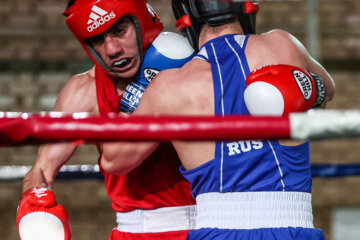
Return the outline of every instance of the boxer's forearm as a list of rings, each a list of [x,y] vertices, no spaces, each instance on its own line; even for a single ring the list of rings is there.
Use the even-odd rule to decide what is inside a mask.
[[[34,166],[25,176],[23,182],[22,193],[26,192],[29,189],[35,187],[47,187],[47,185],[42,173],[41,169]]]
[[[66,143],[62,144],[54,144],[44,145],[40,147],[37,159],[35,164],[31,170],[25,175],[23,185],[22,191],[24,192],[31,188],[36,187],[42,187],[51,188],[52,185],[59,170],[63,165],[67,163],[77,148],[76,145]]]
[[[159,143],[153,142],[117,142],[115,143],[107,143],[103,144],[103,155],[100,163],[102,168],[106,171],[112,174],[120,175],[125,174],[129,172],[141,164],[157,147]]]
[[[181,67],[193,57],[195,53],[186,38],[178,34],[172,33],[161,33],[147,50],[141,67],[139,73],[131,83],[127,86],[120,102],[120,107],[121,111],[138,115],[154,115],[152,108],[156,109],[155,105],[163,101],[162,98],[163,94],[160,94],[163,90],[155,91],[157,96],[147,97],[147,100],[140,100],[144,96],[152,96],[146,89],[154,84],[152,82],[156,77],[158,82],[166,81],[166,79],[159,80],[158,75],[169,69],[176,69]],[[102,168],[109,173],[118,175],[125,174],[141,164],[157,147],[159,143],[155,142],[120,142],[116,143],[103,143],[103,155],[100,163]],[[139,106],[142,110],[136,110]]]

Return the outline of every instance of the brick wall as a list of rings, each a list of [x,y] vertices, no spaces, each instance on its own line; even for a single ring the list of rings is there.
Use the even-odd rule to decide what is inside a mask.
[[[64,18],[61,14],[65,6],[65,0],[0,0],[0,111],[22,111],[27,112],[50,111],[53,107],[57,94],[72,75],[86,70],[92,65],[82,48],[64,24]],[[360,107],[360,69],[360,0],[319,0],[320,32],[322,59],[323,63],[334,77],[337,87],[337,93],[334,101],[329,104],[330,109],[352,109]],[[84,239],[91,240],[107,239],[110,231],[115,225],[115,217],[112,211],[102,182],[94,180],[83,180],[75,182],[58,181],[54,186],[59,202],[63,203],[68,210],[72,221],[74,240]],[[315,179],[313,199],[316,226],[324,229],[327,239],[331,239],[331,210],[339,206],[360,206],[360,196],[355,189],[359,188],[360,180],[357,176],[337,179]],[[289,31],[307,46],[305,29],[306,17],[305,1],[264,1],[261,5],[261,10],[258,16],[258,32],[267,31],[275,27]],[[360,140],[329,140],[311,143],[312,162],[335,163],[360,163]],[[20,198],[21,182],[0,183],[0,239],[16,240],[15,215],[16,207]],[[37,150],[34,146],[20,148],[0,148],[0,165],[30,165],[34,163]],[[168,0],[152,0],[151,2],[165,24],[167,30],[174,30],[172,14]],[[79,150],[69,164],[96,164],[97,152],[93,146],[83,146]]]

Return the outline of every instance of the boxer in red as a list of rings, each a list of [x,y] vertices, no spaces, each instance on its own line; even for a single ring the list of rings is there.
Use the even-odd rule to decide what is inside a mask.
[[[60,93],[54,110],[67,113],[82,112],[101,114],[123,111],[130,112],[135,109],[147,84],[161,69],[180,67],[193,56],[194,51],[184,36],[173,33],[163,33],[163,24],[146,0],[70,0],[65,13],[66,23],[94,62],[95,66],[87,72],[72,77]],[[147,157],[143,164],[120,176],[104,173],[107,191],[112,203],[112,207],[116,213],[118,226],[113,229],[110,239],[185,239],[187,233],[193,226],[194,201],[191,196],[189,184],[179,172],[180,162],[172,146],[163,144],[155,152]],[[17,226],[21,239],[62,239],[71,240],[71,230],[69,218],[64,207],[55,201],[55,196],[51,188],[60,167],[67,163],[78,146],[71,144],[58,144],[40,146],[38,157],[34,166],[24,179],[23,190],[24,194],[17,213]],[[101,156],[101,146],[99,146]]]

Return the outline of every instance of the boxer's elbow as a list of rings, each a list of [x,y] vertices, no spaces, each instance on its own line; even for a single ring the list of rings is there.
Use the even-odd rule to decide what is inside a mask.
[[[115,158],[109,158],[105,156],[107,155],[103,155],[100,162],[101,168],[106,172],[110,174],[117,175],[121,175],[125,174],[130,171],[120,163],[122,162]]]
[[[138,166],[156,149],[159,143],[153,142],[147,142],[139,143],[141,142],[133,143],[132,142],[126,143],[123,142],[119,143],[109,143],[103,144],[103,154],[101,159],[100,164],[103,170],[111,174],[120,175],[128,173]]]
[[[107,159],[103,157],[102,158],[100,162],[100,165],[102,169],[106,172],[110,174],[117,175],[122,175],[127,173],[127,171],[123,168],[120,166],[115,164],[114,162]]]
[[[101,160],[100,161],[101,168],[108,173],[116,175],[121,175],[126,174],[135,168],[137,165],[135,162],[128,158],[122,155],[117,152],[110,151],[106,151],[105,147],[103,153]]]
[[[107,157],[106,156],[103,152],[103,156],[102,154],[101,159],[99,163],[101,168],[102,169],[106,172],[108,173],[112,173],[114,168],[113,163],[113,161]]]

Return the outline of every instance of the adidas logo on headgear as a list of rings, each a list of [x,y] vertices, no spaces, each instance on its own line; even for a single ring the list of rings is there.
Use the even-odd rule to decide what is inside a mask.
[[[92,11],[89,16],[89,19],[87,23],[88,24],[87,31],[90,32],[91,32],[96,29],[100,26],[104,24],[110,20],[116,17],[115,13],[113,11],[109,13],[106,11],[94,5],[91,10]]]

